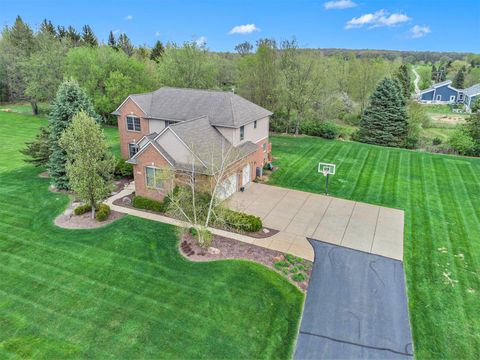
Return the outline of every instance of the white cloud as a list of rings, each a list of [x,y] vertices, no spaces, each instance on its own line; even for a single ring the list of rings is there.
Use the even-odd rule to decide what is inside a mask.
[[[129,21],[133,19],[133,16],[132,15],[128,15],[124,17],[124,21],[125,20]]]
[[[411,18],[404,14],[398,13],[389,14],[388,12],[382,9],[375,12],[362,15],[360,17],[354,18],[348,21],[346,25],[346,29],[359,28],[363,27],[365,25],[369,25],[369,28],[381,27],[386,26],[394,26],[411,20]]]
[[[207,38],[204,36],[200,36],[196,41],[195,39],[196,44],[201,47],[202,46],[204,46],[207,42]]]
[[[410,34],[411,38],[419,38],[423,37],[429,33],[431,32],[431,30],[429,26],[424,26],[414,25],[410,30]]]
[[[234,27],[230,30],[229,34],[249,34],[256,31],[260,31],[260,29],[254,24],[248,24],[244,25],[239,25]]]
[[[329,1],[324,3],[324,7],[326,10],[337,9],[343,9],[352,8],[357,6],[359,5],[350,0],[335,0],[333,1]]]
[[[156,37],[158,37],[162,34],[158,31],[156,31],[155,34]]]

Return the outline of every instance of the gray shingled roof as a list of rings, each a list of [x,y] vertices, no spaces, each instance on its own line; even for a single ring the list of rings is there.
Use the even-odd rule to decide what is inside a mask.
[[[134,94],[130,96],[146,114],[146,117],[169,120],[178,120],[183,121],[204,116],[208,116],[211,124],[217,126],[233,127],[237,128],[250,122],[272,115],[271,112],[231,92],[175,88],[165,87],[150,93],[140,94]],[[113,114],[118,114],[118,108]]]
[[[468,96],[473,96],[479,94],[480,94],[480,84],[477,84],[463,90],[464,94],[466,94]]]
[[[218,171],[221,165],[222,161],[226,161],[227,166],[237,161],[258,149],[256,145],[248,141],[239,146],[235,147],[215,128],[211,125],[208,116],[203,116],[199,118],[181,122],[171,125],[170,128],[190,149],[200,160],[205,166],[206,173],[210,173]],[[192,167],[188,164],[184,164],[188,170]]]

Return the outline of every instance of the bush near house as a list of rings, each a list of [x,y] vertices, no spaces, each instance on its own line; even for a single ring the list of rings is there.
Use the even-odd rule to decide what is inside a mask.
[[[164,201],[158,201],[150,199],[140,196],[134,196],[132,200],[132,206],[136,208],[153,211],[163,213],[165,212],[168,206],[168,202]]]
[[[79,206],[74,209],[74,214],[77,215],[81,215],[91,211],[92,208],[91,207],[89,204],[84,204]]]
[[[225,209],[223,216],[224,218],[225,224],[229,227],[233,229],[242,231],[247,232],[256,232],[262,229],[263,225],[261,219],[256,216],[234,211],[229,209]]]
[[[119,158],[116,163],[115,166],[114,174],[115,178],[133,178],[133,165],[129,163],[128,163],[123,159]]]

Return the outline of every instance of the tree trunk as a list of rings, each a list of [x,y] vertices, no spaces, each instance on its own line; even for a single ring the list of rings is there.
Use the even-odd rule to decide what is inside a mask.
[[[32,111],[33,115],[38,115],[38,105],[36,101],[31,101],[30,104],[31,102]]]
[[[285,131],[287,135],[289,132],[290,120],[291,114],[291,110],[289,106],[287,110],[286,128]]]
[[[95,210],[96,212],[95,205],[95,201],[91,201],[91,209],[92,207],[91,216],[92,220],[95,219]]]

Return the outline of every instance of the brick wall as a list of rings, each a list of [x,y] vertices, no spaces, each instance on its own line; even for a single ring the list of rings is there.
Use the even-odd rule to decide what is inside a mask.
[[[152,199],[161,201],[166,193],[171,190],[171,186],[166,187],[166,189],[161,193],[155,189],[147,188],[146,183],[146,174],[145,166],[153,166],[162,168],[169,165],[165,158],[151,145],[137,157],[137,163],[134,167],[134,171],[135,189],[136,195],[147,197]]]
[[[120,115],[117,116],[120,143],[121,157],[128,160],[129,156],[128,144],[134,141],[138,141],[145,135],[149,135],[149,123],[147,119],[143,118],[145,115],[141,109],[129,98],[125,103],[120,110]],[[141,132],[131,131],[127,130],[126,121],[126,117],[131,114],[140,118],[141,126]]]

